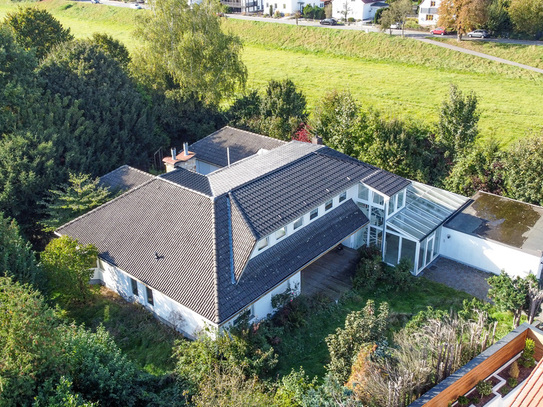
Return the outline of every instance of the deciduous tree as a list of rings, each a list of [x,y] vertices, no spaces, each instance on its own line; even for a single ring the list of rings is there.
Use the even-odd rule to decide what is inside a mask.
[[[20,8],[15,12],[8,13],[3,23],[12,28],[18,43],[27,50],[34,50],[38,59],[44,58],[51,49],[57,45],[64,42],[73,40],[70,30],[63,27],[59,21],[46,10],[40,9],[34,7]]]
[[[506,195],[512,198],[539,205],[543,205],[543,184],[541,181],[543,178],[543,133],[538,135],[534,135],[521,139],[513,144],[507,151],[504,161],[506,170],[505,175]]]
[[[523,310],[526,304],[526,291],[527,287],[525,281],[519,277],[513,279],[509,275],[502,271],[501,275],[489,277],[488,282],[491,287],[488,293],[489,298],[493,300],[499,310],[510,311],[514,314],[514,323],[515,327],[518,327]]]
[[[488,18],[488,4],[489,0],[443,0],[438,9],[439,18],[437,22],[439,26],[454,29],[457,33],[457,37],[458,41],[469,31],[479,27],[485,24]]]
[[[447,156],[452,160],[466,151],[468,147],[471,147],[478,134],[478,123],[480,115],[477,109],[477,96],[472,92],[465,95],[456,85],[451,85],[450,89],[449,98],[443,102],[439,116],[439,121],[437,125],[437,131],[438,141],[442,143],[446,151]]]
[[[534,37],[539,38],[543,35],[543,0],[511,0],[511,3],[509,7],[509,12],[513,25],[517,31]]]
[[[152,88],[162,88],[167,90],[178,89],[185,95],[193,96],[210,104],[216,104],[225,98],[231,96],[236,90],[245,86],[247,71],[241,59],[242,41],[236,36],[222,32],[221,21],[217,14],[223,10],[217,0],[204,0],[200,3],[190,3],[186,0],[152,0],[150,4],[152,13],[151,17],[139,21],[137,35],[143,42],[143,46],[137,53],[135,60],[135,74],[139,76]]]
[[[47,274],[52,291],[60,296],[62,300],[66,301],[85,302],[90,297],[91,291],[90,280],[93,274],[93,267],[96,267],[96,263],[98,252],[97,248],[93,244],[84,245],[73,239],[68,236],[62,236],[62,237],[52,240],[41,254],[41,262]]]

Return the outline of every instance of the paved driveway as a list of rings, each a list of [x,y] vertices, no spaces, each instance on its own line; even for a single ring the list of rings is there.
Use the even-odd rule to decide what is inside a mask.
[[[495,274],[484,272],[479,270],[443,257],[439,257],[436,261],[432,263],[429,267],[423,270],[420,275],[434,281],[444,284],[448,286],[465,292],[483,300],[489,301],[487,295],[490,287],[487,282],[488,278]]]

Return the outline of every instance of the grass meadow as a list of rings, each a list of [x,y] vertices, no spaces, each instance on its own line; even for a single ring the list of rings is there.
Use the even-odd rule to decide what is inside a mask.
[[[290,78],[306,94],[310,112],[326,92],[334,89],[349,90],[365,109],[371,107],[387,115],[429,124],[435,123],[442,100],[447,96],[449,84],[455,84],[465,91],[474,91],[479,98],[481,111],[480,130],[483,138],[494,137],[505,145],[543,127],[541,109],[543,98],[543,75],[416,41],[382,34],[247,21],[229,19],[224,22],[224,29],[240,36],[244,42],[243,58],[249,70],[248,88],[262,88],[271,79]],[[144,18],[149,11],[59,0],[44,0],[35,6],[46,8],[79,38],[84,38],[95,32],[107,33],[120,40],[133,52],[137,47],[137,41],[132,35],[136,18]],[[543,56],[538,48],[534,54],[533,46],[491,44],[483,46],[482,51],[536,66]],[[14,3],[8,0],[0,0],[0,18],[20,5],[32,5],[37,3]],[[480,45],[470,43],[474,48]]]

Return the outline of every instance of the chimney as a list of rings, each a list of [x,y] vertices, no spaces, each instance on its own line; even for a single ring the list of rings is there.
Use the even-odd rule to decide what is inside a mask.
[[[230,150],[228,146],[227,148],[227,158],[228,168],[230,165]]]
[[[174,147],[172,148],[171,149],[171,155],[173,160],[176,160],[176,156],[177,156],[176,152],[176,148]]]
[[[318,136],[314,136],[316,137],[313,137],[311,141],[313,145],[314,144],[319,145],[323,145],[323,142],[322,137]]]
[[[188,143],[189,142],[185,142],[183,145],[184,150],[184,154],[187,158],[189,156]]]

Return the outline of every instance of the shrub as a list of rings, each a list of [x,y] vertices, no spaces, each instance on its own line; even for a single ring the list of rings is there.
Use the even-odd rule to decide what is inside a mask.
[[[519,373],[519,369],[517,361],[514,361],[510,367],[509,370],[509,374],[511,378],[518,379]]]
[[[534,366],[535,366],[535,360],[534,356],[535,350],[535,342],[531,339],[527,338],[525,343],[525,347],[519,359],[519,364],[524,367],[530,368]]]
[[[466,406],[470,404],[470,399],[465,396],[459,396],[457,400],[457,401],[460,406]]]
[[[272,320],[275,325],[284,327],[287,330],[298,328],[304,326],[306,322],[306,318],[310,310],[308,297],[300,296],[293,299],[287,303],[274,315]]]
[[[511,387],[509,385],[505,385],[500,388],[499,393],[503,396],[507,395],[511,390]]]
[[[480,400],[478,397],[474,397],[472,398],[471,399],[471,403],[476,404],[478,404]]]
[[[518,379],[511,377],[507,380],[508,387],[509,385],[512,388],[516,387],[518,384]]]
[[[479,393],[482,397],[485,397],[491,394],[492,392],[492,384],[489,382],[480,380],[476,387],[476,388]]]

